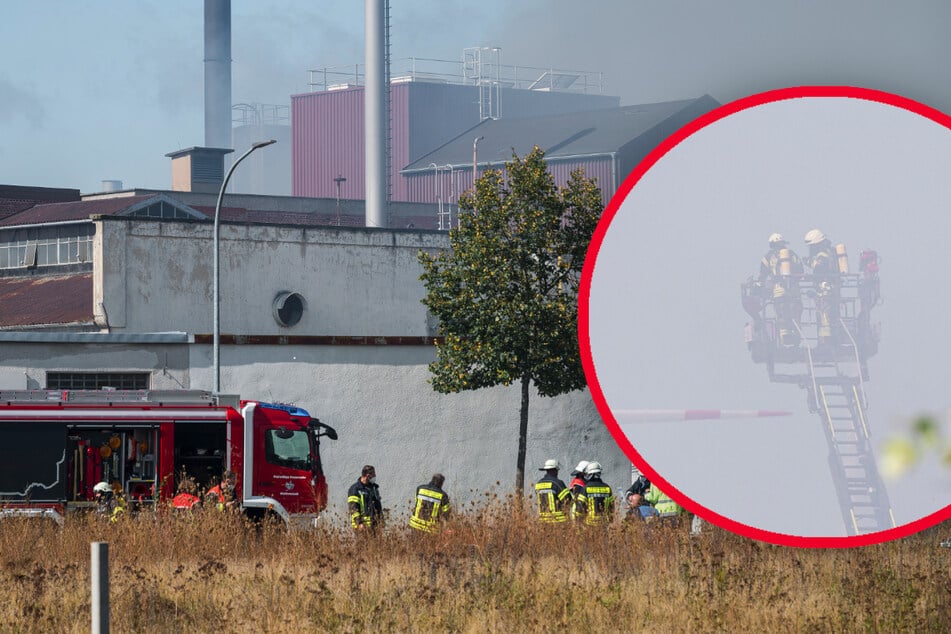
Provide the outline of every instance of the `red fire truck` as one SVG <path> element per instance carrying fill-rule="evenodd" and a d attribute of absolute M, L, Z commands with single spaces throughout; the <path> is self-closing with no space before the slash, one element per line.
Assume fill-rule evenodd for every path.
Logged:
<path fill-rule="evenodd" d="M 133 508 L 152 508 L 174 496 L 178 480 L 191 476 L 203 489 L 215 485 L 226 469 L 237 474 L 236 497 L 243 512 L 254 519 L 272 515 L 297 526 L 313 523 L 327 502 L 327 488 L 319 453 L 320 437 L 337 438 L 335 430 L 300 408 L 196 391 L 118 391 L 0 390 L 0 515 L 33 515 L 51 517 L 60 523 L 67 512 L 95 507 L 93 487 L 103 480 L 122 493 Z"/>

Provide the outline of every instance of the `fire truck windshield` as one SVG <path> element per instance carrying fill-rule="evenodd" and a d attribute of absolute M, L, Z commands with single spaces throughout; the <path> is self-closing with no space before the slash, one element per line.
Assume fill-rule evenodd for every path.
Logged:
<path fill-rule="evenodd" d="M 271 429 L 266 432 L 265 441 L 266 461 L 272 464 L 296 469 L 307 470 L 311 469 L 311 452 L 309 434 L 306 430 L 295 431 L 283 429 Z"/>

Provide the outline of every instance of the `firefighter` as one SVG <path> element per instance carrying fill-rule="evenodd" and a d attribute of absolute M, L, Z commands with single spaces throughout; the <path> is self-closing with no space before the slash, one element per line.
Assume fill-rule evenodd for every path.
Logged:
<path fill-rule="evenodd" d="M 585 485 L 584 470 L 590 462 L 582 459 L 571 473 L 572 478 L 569 484 L 569 488 L 571 497 L 570 514 L 572 519 L 578 519 L 576 512 L 578 496 L 583 490 Z"/>
<path fill-rule="evenodd" d="M 438 532 L 441 522 L 449 517 L 450 511 L 449 497 L 442 488 L 445 478 L 442 474 L 437 473 L 432 476 L 430 483 L 417 487 L 414 509 L 408 525 L 417 530 L 430 533 Z"/>
<path fill-rule="evenodd" d="M 805 234 L 805 242 L 809 247 L 808 264 L 812 272 L 816 297 L 817 329 L 819 347 L 827 347 L 834 344 L 834 338 L 838 328 L 839 312 L 840 279 L 837 258 L 829 239 L 819 229 L 813 229 Z"/>
<path fill-rule="evenodd" d="M 236 503 L 235 489 L 236 483 L 236 475 L 233 471 L 227 470 L 223 473 L 220 483 L 208 490 L 205 496 L 207 502 L 211 508 L 215 508 L 220 511 L 233 508 Z"/>
<path fill-rule="evenodd" d="M 352 528 L 360 532 L 375 530 L 381 528 L 383 523 L 383 511 L 379 488 L 375 481 L 375 468 L 371 465 L 365 465 L 362 470 L 360 478 L 350 487 L 347 499 Z"/>
<path fill-rule="evenodd" d="M 590 462 L 585 469 L 586 483 L 576 502 L 577 513 L 584 521 L 586 525 L 606 525 L 614 520 L 614 499 L 611 488 L 601 480 L 602 468 L 599 462 Z"/>
<path fill-rule="evenodd" d="M 201 498 L 197 495 L 198 491 L 198 487 L 196 481 L 190 476 L 185 476 L 180 478 L 176 496 L 172 500 L 172 505 L 174 509 L 183 511 L 188 510 L 192 510 L 201 506 Z"/>
<path fill-rule="evenodd" d="M 545 471 L 545 475 L 535 484 L 535 491 L 539 507 L 539 520 L 544 523 L 563 523 L 567 521 L 568 517 L 567 513 L 571 505 L 571 491 L 558 476 L 560 465 L 556 459 L 548 459 L 539 470 Z"/>
<path fill-rule="evenodd" d="M 803 309 L 799 286 L 799 278 L 803 272 L 802 262 L 797 254 L 788 247 L 788 243 L 780 233 L 773 233 L 768 238 L 768 251 L 761 260 L 757 285 L 771 293 L 779 331 L 779 345 L 786 347 L 794 347 L 800 344 L 799 323 Z"/>
<path fill-rule="evenodd" d="M 93 487 L 97 505 L 97 513 L 100 517 L 109 519 L 110 523 L 115 523 L 124 511 L 124 504 L 122 499 L 116 496 L 112 487 L 106 481 L 101 481 Z"/>
<path fill-rule="evenodd" d="M 646 502 L 645 495 L 651 486 L 650 480 L 642 474 L 639 474 L 636 480 L 625 492 L 625 498 L 628 504 L 628 511 L 625 520 L 643 520 L 654 514 L 654 510 L 652 506 Z"/>
<path fill-rule="evenodd" d="M 643 499 L 651 505 L 654 509 L 658 518 L 665 523 L 679 523 L 686 514 L 686 510 L 660 490 L 656 485 L 651 484 L 645 494 Z"/>

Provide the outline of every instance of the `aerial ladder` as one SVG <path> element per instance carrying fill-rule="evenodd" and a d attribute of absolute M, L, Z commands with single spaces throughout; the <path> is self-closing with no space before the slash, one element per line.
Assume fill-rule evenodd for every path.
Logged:
<path fill-rule="evenodd" d="M 770 279 L 765 285 L 751 278 L 741 287 L 743 307 L 752 319 L 746 326 L 745 338 L 753 361 L 766 366 L 770 381 L 795 384 L 806 392 L 809 411 L 819 415 L 829 448 L 829 465 L 847 534 L 853 536 L 877 532 L 896 527 L 894 516 L 873 453 L 868 422 L 865 384 L 869 378 L 867 359 L 877 353 L 880 336 L 879 326 L 870 321 L 871 310 L 881 302 L 878 273 L 878 256 L 874 250 L 862 251 L 858 273 L 849 273 L 844 245 L 837 245 L 839 271 L 837 275 L 820 277 L 810 274 L 789 272 L 781 279 Z M 781 282 L 791 293 L 774 299 L 773 286 Z"/>

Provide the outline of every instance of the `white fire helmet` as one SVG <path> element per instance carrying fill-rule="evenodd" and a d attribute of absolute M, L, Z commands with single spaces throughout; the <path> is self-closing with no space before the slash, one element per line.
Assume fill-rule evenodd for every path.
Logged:
<path fill-rule="evenodd" d="M 805 243 L 808 245 L 816 245 L 826 240 L 826 236 L 818 229 L 813 229 L 805 234 Z"/>
<path fill-rule="evenodd" d="M 104 493 L 112 491 L 110 485 L 106 482 L 103 481 L 98 483 L 92 488 L 95 493 Z"/>
<path fill-rule="evenodd" d="M 552 470 L 552 469 L 556 470 L 560 468 L 560 465 L 557 459 L 548 459 L 544 464 L 544 466 L 538 470 Z"/>
<path fill-rule="evenodd" d="M 585 475 L 597 475 L 602 473 L 602 467 L 599 462 L 593 461 L 588 464 L 585 468 Z"/>
<path fill-rule="evenodd" d="M 584 474 L 585 472 L 586 467 L 589 465 L 589 461 L 583 460 L 578 463 L 578 464 L 575 468 L 576 473 Z"/>
<path fill-rule="evenodd" d="M 779 233 L 773 233 L 768 237 L 768 242 L 771 247 L 778 244 L 787 243 L 783 236 Z"/>

